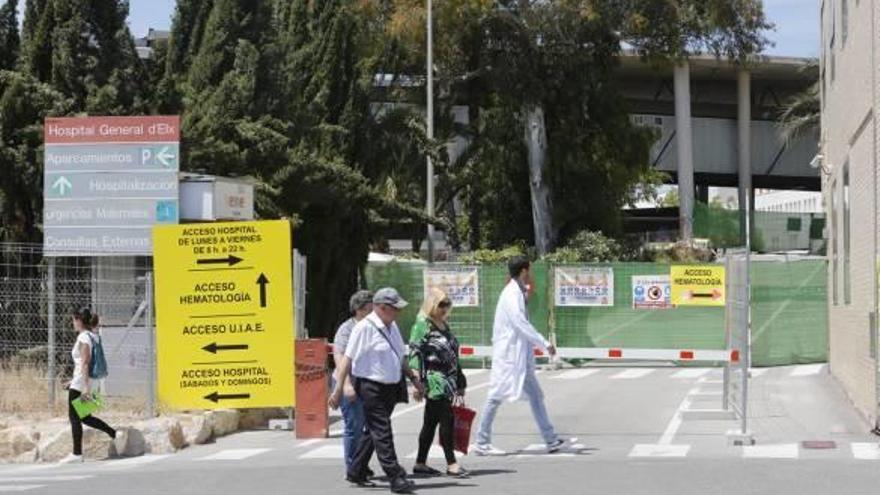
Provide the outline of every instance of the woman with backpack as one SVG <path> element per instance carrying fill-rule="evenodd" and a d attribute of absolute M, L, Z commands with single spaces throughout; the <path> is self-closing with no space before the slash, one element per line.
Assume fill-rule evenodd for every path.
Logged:
<path fill-rule="evenodd" d="M 116 438 L 117 432 L 103 421 L 90 414 L 81 419 L 75 408 L 74 401 L 78 399 L 87 401 L 92 399 L 92 393 L 96 388 L 95 378 L 101 378 L 105 375 L 106 367 L 102 370 L 98 370 L 93 364 L 93 351 L 96 346 L 100 346 L 100 336 L 93 331 L 99 324 L 98 315 L 94 314 L 89 308 L 81 308 L 73 313 L 73 327 L 78 334 L 71 353 L 74 364 L 72 380 L 66 385 L 69 391 L 68 397 L 69 415 L 71 424 L 73 444 L 73 452 L 59 462 L 65 464 L 83 462 L 82 447 L 83 423 L 95 429 L 101 430 L 112 438 Z M 104 365 L 102 354 L 95 362 Z"/>
<path fill-rule="evenodd" d="M 426 462 L 438 425 L 440 441 L 447 463 L 446 475 L 458 478 L 468 478 L 469 472 L 458 464 L 454 451 L 454 425 L 453 404 L 464 396 L 467 383 L 459 362 L 459 342 L 452 333 L 448 323 L 452 304 L 446 293 L 433 287 L 428 293 L 418 318 L 412 329 L 410 337 L 411 358 L 410 367 L 420 371 L 421 379 L 425 386 L 426 401 L 423 424 L 419 438 L 419 446 L 416 463 L 413 469 L 413 474 L 432 476 L 441 475 L 441 472 L 428 466 Z"/>

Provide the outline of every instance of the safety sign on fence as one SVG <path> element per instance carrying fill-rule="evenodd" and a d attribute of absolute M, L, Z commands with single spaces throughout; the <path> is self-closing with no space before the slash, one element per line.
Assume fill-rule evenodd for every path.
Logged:
<path fill-rule="evenodd" d="M 632 305 L 633 309 L 665 309 L 672 308 L 671 295 L 671 287 L 669 275 L 644 275 L 644 276 L 632 276 Z"/>
<path fill-rule="evenodd" d="M 426 268 L 423 272 L 423 278 L 424 296 L 433 288 L 437 288 L 445 292 L 455 307 L 479 307 L 479 273 L 477 268 Z"/>
<path fill-rule="evenodd" d="M 720 265 L 679 265 L 671 267 L 671 294 L 672 304 L 676 306 L 725 306 L 725 267 Z"/>
<path fill-rule="evenodd" d="M 555 306 L 578 306 L 582 307 L 597 306 L 614 306 L 614 278 L 613 267 L 556 267 L 554 271 Z"/>
<path fill-rule="evenodd" d="M 290 224 L 286 220 L 161 226 L 154 229 L 154 261 L 156 281 L 158 379 L 159 398 L 166 405 L 176 409 L 286 407 L 294 406 L 294 340 Z"/>

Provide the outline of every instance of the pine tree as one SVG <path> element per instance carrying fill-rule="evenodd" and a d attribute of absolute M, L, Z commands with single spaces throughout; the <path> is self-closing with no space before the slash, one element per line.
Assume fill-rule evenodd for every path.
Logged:
<path fill-rule="evenodd" d="M 17 0 L 7 0 L 0 10 L 0 70 L 11 70 L 15 68 L 19 59 L 20 42 L 19 31 L 17 19 Z"/>

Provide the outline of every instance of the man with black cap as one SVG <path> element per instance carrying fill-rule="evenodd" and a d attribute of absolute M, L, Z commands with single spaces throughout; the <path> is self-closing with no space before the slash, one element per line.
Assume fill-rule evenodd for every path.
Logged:
<path fill-rule="evenodd" d="M 405 470 L 399 464 L 395 450 L 391 420 L 391 415 L 397 402 L 406 402 L 406 389 L 404 375 L 408 376 L 416 389 L 416 398 L 420 400 L 423 390 L 418 375 L 409 368 L 406 358 L 406 348 L 396 323 L 401 311 L 408 303 L 392 288 L 383 288 L 376 292 L 373 298 L 373 312 L 355 325 L 338 370 L 338 376 L 353 375 L 356 394 L 363 401 L 366 427 L 347 473 L 347 480 L 359 486 L 368 487 L 376 486 L 368 478 L 368 464 L 374 450 L 384 471 L 391 481 L 391 491 L 395 493 L 410 493 L 415 485 L 407 479 Z M 343 385 L 338 382 L 329 400 L 330 407 L 336 410 L 343 398 Z"/>
<path fill-rule="evenodd" d="M 363 401 L 357 397 L 352 380 L 350 375 L 342 376 L 337 373 L 335 377 L 337 382 L 343 385 L 344 398 L 339 405 L 342 411 L 344 428 L 343 433 L 343 447 L 346 470 L 350 467 L 363 430 L 365 421 L 364 416 Z M 360 290 L 351 296 L 349 303 L 351 317 L 339 326 L 335 335 L 333 356 L 337 371 L 338 371 L 354 326 L 372 312 L 373 308 L 372 303 L 373 293 L 366 290 Z"/>

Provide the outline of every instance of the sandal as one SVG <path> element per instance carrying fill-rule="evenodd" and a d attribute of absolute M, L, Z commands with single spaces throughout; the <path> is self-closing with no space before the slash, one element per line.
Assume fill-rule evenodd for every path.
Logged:
<path fill-rule="evenodd" d="M 464 468 L 460 467 L 457 471 L 453 471 L 447 470 L 446 474 L 450 477 L 453 477 L 461 479 L 466 479 L 470 477 L 469 471 Z"/>
<path fill-rule="evenodd" d="M 428 466 L 424 465 L 420 466 L 421 465 L 415 465 L 412 470 L 413 474 L 423 475 L 430 476 L 437 476 L 442 474 L 441 472 Z"/>

